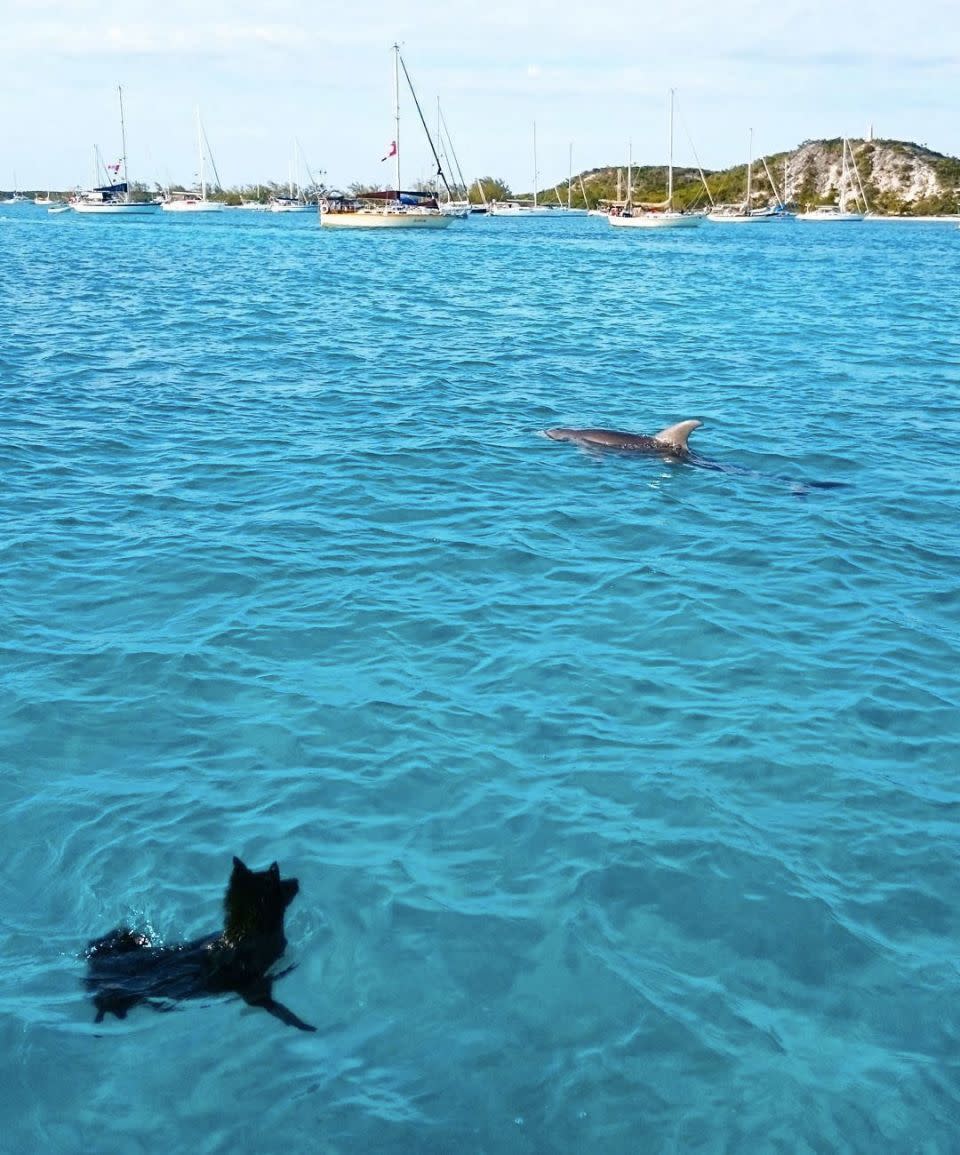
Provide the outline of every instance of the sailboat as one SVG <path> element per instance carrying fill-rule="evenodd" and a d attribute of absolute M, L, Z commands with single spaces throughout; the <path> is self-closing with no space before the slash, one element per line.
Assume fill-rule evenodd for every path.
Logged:
<path fill-rule="evenodd" d="M 745 200 L 739 205 L 717 208 L 707 214 L 708 221 L 720 223 L 754 223 L 780 219 L 785 215 L 774 207 L 767 207 L 755 209 L 752 206 L 753 132 L 751 127 L 747 170 Z"/>
<path fill-rule="evenodd" d="M 0 203 L 10 205 L 25 202 L 27 198 L 18 189 L 16 173 L 14 171 L 14 189 L 10 196 L 4 198 Z"/>
<path fill-rule="evenodd" d="M 107 168 L 108 179 L 104 183 L 91 189 L 79 192 L 68 202 L 72 210 L 82 214 L 97 215 L 141 216 L 155 213 L 159 206 L 155 201 L 135 201 L 130 198 L 125 127 L 122 93 L 122 88 L 118 86 L 122 150 L 121 158 L 117 163 Z M 98 160 L 95 172 L 100 171 L 99 156 L 97 151 Z M 116 179 L 122 174 L 122 180 Z"/>
<path fill-rule="evenodd" d="M 568 173 L 566 205 L 564 207 L 561 200 L 561 208 L 563 215 L 568 216 L 576 215 L 581 216 L 588 215 L 587 199 L 585 190 L 583 186 L 582 176 L 580 176 L 580 188 L 584 203 L 584 207 L 575 209 L 572 205 L 572 172 L 573 164 L 572 160 L 573 148 L 573 143 L 569 143 L 568 158 Z"/>
<path fill-rule="evenodd" d="M 544 216 L 552 215 L 554 211 L 552 207 L 539 203 L 537 190 L 539 178 L 537 159 L 537 147 L 536 122 L 533 126 L 533 192 L 532 201 L 528 199 L 513 199 L 506 201 L 492 201 L 487 211 L 492 215 L 511 217 L 521 217 Z"/>
<path fill-rule="evenodd" d="M 199 165 L 199 192 L 183 193 L 176 192 L 169 195 L 162 203 L 163 210 L 169 212 L 179 212 L 206 213 L 223 211 L 225 206 L 224 202 L 209 200 L 207 193 L 208 189 L 205 170 L 205 155 L 209 150 L 209 146 L 205 149 L 205 136 L 200 115 L 199 107 L 196 108 L 196 117 Z M 219 186 L 219 178 L 211 155 L 211 163 Z"/>
<path fill-rule="evenodd" d="M 674 89 L 669 90 L 669 139 L 667 196 L 664 202 L 632 204 L 631 193 L 628 183 L 627 202 L 621 213 L 607 215 L 610 225 L 616 227 L 664 228 L 697 227 L 704 219 L 701 214 L 686 212 L 674 209 L 673 204 L 673 177 Z"/>
<path fill-rule="evenodd" d="M 288 196 L 276 195 L 271 196 L 268 205 L 269 210 L 276 213 L 303 212 L 311 212 L 316 210 L 318 199 L 308 200 L 300 180 L 301 156 L 299 142 L 294 140 L 294 156 L 289 173 Z"/>
<path fill-rule="evenodd" d="M 440 107 L 439 97 L 437 103 L 437 147 L 440 157 L 446 161 L 452 177 L 456 174 L 453 187 L 448 186 L 446 199 L 441 197 L 439 185 L 437 187 L 437 198 L 441 212 L 459 219 L 467 219 L 475 209 L 470 204 L 468 186 L 455 151 L 452 140 Z"/>
<path fill-rule="evenodd" d="M 384 159 L 394 158 L 395 164 L 395 189 L 369 192 L 353 197 L 329 196 L 320 203 L 320 223 L 323 228 L 368 228 L 435 229 L 449 227 L 456 218 L 441 211 L 434 194 L 402 190 L 400 172 L 400 127 L 399 72 L 401 65 L 437 165 L 438 174 L 446 185 L 439 159 L 428 131 L 398 45 L 394 43 L 394 116 L 395 136 Z"/>
<path fill-rule="evenodd" d="M 863 221 L 864 214 L 855 210 L 848 210 L 847 205 L 851 197 L 850 167 L 852 167 L 859 185 L 859 173 L 856 167 L 856 162 L 847 138 L 843 138 L 842 145 L 841 173 L 838 191 L 838 204 L 822 205 L 803 213 L 798 213 L 796 217 L 797 221 Z M 860 193 L 866 206 L 866 197 L 860 184 Z M 852 197 L 856 205 L 856 193 L 852 193 Z M 848 167 L 848 152 L 851 164 Z"/>

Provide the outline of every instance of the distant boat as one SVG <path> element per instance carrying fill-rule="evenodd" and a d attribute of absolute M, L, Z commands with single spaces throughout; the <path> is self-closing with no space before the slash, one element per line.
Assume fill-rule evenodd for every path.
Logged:
<path fill-rule="evenodd" d="M 442 212 L 434 194 L 415 191 L 402 191 L 400 175 L 400 137 L 399 70 L 401 65 L 426 133 L 426 125 L 398 46 L 394 43 L 394 107 L 395 137 L 384 160 L 393 157 L 395 161 L 395 189 L 382 191 L 378 190 L 352 196 L 333 195 L 321 201 L 320 226 L 330 228 L 347 228 L 436 229 L 449 227 L 456 218 Z M 427 137 L 437 163 L 438 175 L 446 182 L 433 142 L 427 132 Z"/>
<path fill-rule="evenodd" d="M 205 155 L 209 150 L 209 146 L 205 149 L 205 136 L 200 115 L 199 107 L 196 108 L 196 116 L 199 166 L 199 190 L 194 192 L 171 192 L 162 203 L 162 211 L 186 213 L 201 213 L 222 212 L 226 207 L 223 201 L 209 200 L 205 169 Z M 219 186 L 219 179 L 211 154 L 211 162 Z"/>
<path fill-rule="evenodd" d="M 575 209 L 572 205 L 572 169 L 573 165 L 572 158 L 573 146 L 571 141 L 568 151 L 568 175 L 566 204 L 564 205 L 559 195 L 559 191 L 555 188 L 555 192 L 560 208 L 560 216 L 586 216 L 589 212 L 586 191 L 583 186 L 582 176 L 579 177 L 581 194 L 584 201 L 584 207 Z"/>
<path fill-rule="evenodd" d="M 473 212 L 486 212 L 485 205 L 471 205 L 467 183 L 461 168 L 437 98 L 437 152 L 441 159 L 446 162 L 452 177 L 455 169 L 457 180 L 453 187 L 447 185 L 445 198 L 441 193 L 438 183 L 436 187 L 437 200 L 441 212 L 457 219 L 467 219 Z"/>
<path fill-rule="evenodd" d="M 865 214 L 855 209 L 851 210 L 846 207 L 852 198 L 856 205 L 858 195 L 851 191 L 851 181 L 850 177 L 851 167 L 859 185 L 859 173 L 847 138 L 843 138 L 842 145 L 841 173 L 838 191 L 838 203 L 833 205 L 822 205 L 808 211 L 797 214 L 796 220 L 807 222 L 841 222 L 862 221 Z M 861 184 L 860 193 L 866 208 L 866 198 Z M 848 166 L 848 150 L 851 162 Z"/>
<path fill-rule="evenodd" d="M 514 198 L 503 201 L 491 201 L 488 209 L 489 215 L 517 218 L 552 215 L 555 211 L 551 206 L 539 203 L 537 190 L 539 179 L 539 174 L 537 160 L 537 145 L 536 122 L 533 126 L 533 193 L 532 198 Z"/>
<path fill-rule="evenodd" d="M 752 208 L 753 132 L 751 127 L 746 182 L 745 198 L 742 204 L 716 207 L 707 214 L 707 219 L 712 222 L 721 223 L 757 223 L 773 221 L 781 219 L 786 215 L 779 206 L 768 206 L 757 208 Z"/>
<path fill-rule="evenodd" d="M 39 194 L 34 196 L 33 201 L 34 204 L 40 206 L 46 206 L 54 203 L 48 191 L 44 197 Z"/>
<path fill-rule="evenodd" d="M 556 212 L 551 206 L 539 204 L 535 197 L 531 199 L 513 199 L 505 201 L 490 201 L 488 208 L 488 213 L 495 216 L 514 217 L 551 216 Z"/>
<path fill-rule="evenodd" d="M 452 224 L 456 217 L 442 213 L 433 192 L 401 191 L 391 190 L 373 191 L 354 196 L 330 195 L 321 201 L 321 226 L 329 228 L 385 228 L 430 229 L 444 228 Z"/>
<path fill-rule="evenodd" d="M 573 208 L 572 203 L 572 169 L 573 165 L 572 158 L 573 146 L 571 141 L 568 147 L 568 174 L 566 204 L 561 197 L 558 186 L 554 186 L 553 192 L 557 202 L 556 206 L 549 206 L 549 211 L 556 217 L 586 216 L 588 213 L 586 193 L 583 187 L 582 176 L 579 180 L 585 208 Z"/>
<path fill-rule="evenodd" d="M 271 196 L 268 203 L 269 210 L 273 212 L 316 212 L 318 208 L 318 198 L 308 199 L 300 181 L 300 163 L 301 159 L 299 145 L 295 140 L 294 145 L 294 158 L 291 164 L 288 189 L 289 196 L 277 195 Z"/>
<path fill-rule="evenodd" d="M 842 210 L 838 205 L 823 205 L 802 213 L 798 213 L 796 217 L 797 221 L 812 222 L 825 222 L 833 221 L 837 222 L 860 221 L 864 220 L 864 214 L 853 211 Z"/>
<path fill-rule="evenodd" d="M 122 88 L 118 87 L 122 151 L 121 159 L 115 164 L 107 167 L 107 180 L 102 184 L 90 189 L 78 192 L 69 202 L 69 207 L 75 212 L 91 215 L 129 216 L 142 216 L 155 213 L 159 206 L 155 201 L 136 201 L 132 199 L 129 188 L 126 138 L 122 96 Z M 101 170 L 99 151 L 95 150 L 97 160 L 95 176 Z M 108 179 L 111 174 L 115 178 L 112 182 Z M 122 180 L 116 179 L 122 174 Z"/>
<path fill-rule="evenodd" d="M 10 205 L 25 202 L 27 198 L 23 194 L 19 192 L 17 185 L 17 177 L 15 172 L 14 174 L 14 189 L 10 196 L 3 199 L 0 203 L 7 205 Z"/>
<path fill-rule="evenodd" d="M 240 203 L 234 207 L 241 210 L 254 211 L 269 211 L 269 202 L 261 200 L 261 187 L 257 185 L 257 200 L 245 199 L 241 199 Z"/>
<path fill-rule="evenodd" d="M 317 211 L 317 204 L 291 196 L 278 196 L 271 197 L 267 207 L 270 212 L 294 212 L 299 213 Z"/>
<path fill-rule="evenodd" d="M 673 142 L 674 90 L 670 89 L 669 98 L 669 141 L 667 198 L 664 202 L 631 204 L 630 198 L 630 189 L 628 181 L 628 201 L 620 212 L 611 212 L 608 216 L 609 225 L 616 227 L 663 228 L 689 228 L 699 226 L 704 218 L 702 214 L 676 210 L 673 206 Z"/>

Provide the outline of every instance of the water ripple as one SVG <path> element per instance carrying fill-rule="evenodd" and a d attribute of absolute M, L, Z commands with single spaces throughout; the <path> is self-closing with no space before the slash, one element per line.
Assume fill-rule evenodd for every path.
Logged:
<path fill-rule="evenodd" d="M 7 939 L 0 971 L 7 1101 L 0 1123 L 12 1150 L 303 1148 L 337 1151 L 561 1151 L 953 1150 L 960 1112 L 956 1070 L 958 793 L 954 773 L 960 609 L 956 580 L 960 374 L 955 319 L 956 248 L 946 230 L 701 230 L 688 237 L 625 238 L 601 222 L 470 222 L 435 237 L 335 236 L 307 221 L 97 222 L 41 215 L 28 206 L 0 230 L 5 298 L 0 567 L 0 789 L 10 828 L 0 912 Z M 229 1000 L 158 1017 L 139 1010 L 95 1039 L 78 954 L 87 939 L 126 918 L 173 942 L 215 928 L 232 854 L 300 877 L 287 928 L 294 970 L 277 989 L 320 1032 L 304 1038 Z M 607 424 L 647 431 L 691 415 L 705 421 L 694 442 L 715 470 L 580 451 L 536 436 L 551 424 Z"/>

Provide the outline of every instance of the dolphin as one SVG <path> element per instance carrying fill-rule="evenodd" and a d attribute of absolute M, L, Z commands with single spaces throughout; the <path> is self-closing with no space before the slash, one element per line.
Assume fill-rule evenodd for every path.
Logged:
<path fill-rule="evenodd" d="M 691 451 L 687 443 L 690 433 L 704 423 L 696 419 L 689 419 L 670 426 L 651 436 L 601 428 L 573 428 L 559 427 L 543 430 L 543 435 L 553 440 L 571 442 L 590 449 L 604 449 L 653 455 L 705 469 L 727 474 L 768 479 L 788 486 L 795 496 L 803 498 L 812 490 L 827 490 L 847 488 L 847 483 L 839 481 L 796 480 L 778 475 L 766 475 L 738 466 L 708 460 Z"/>
<path fill-rule="evenodd" d="M 580 429 L 559 427 L 543 430 L 544 435 L 552 440 L 572 442 L 590 448 L 611 449 L 660 455 L 683 459 L 689 458 L 690 452 L 687 441 L 692 431 L 701 426 L 702 422 L 694 418 L 671 425 L 652 436 L 601 428 L 588 428 Z"/>

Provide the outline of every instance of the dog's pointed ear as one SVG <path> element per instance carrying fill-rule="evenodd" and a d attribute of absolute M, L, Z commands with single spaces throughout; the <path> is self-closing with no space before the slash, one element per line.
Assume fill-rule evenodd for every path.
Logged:
<path fill-rule="evenodd" d="M 233 858 L 233 869 L 235 874 L 249 874 L 250 872 L 248 867 L 235 855 Z"/>
<path fill-rule="evenodd" d="M 279 880 L 280 876 L 280 872 L 278 864 L 275 860 L 271 864 L 269 868 L 269 873 L 273 879 Z"/>

